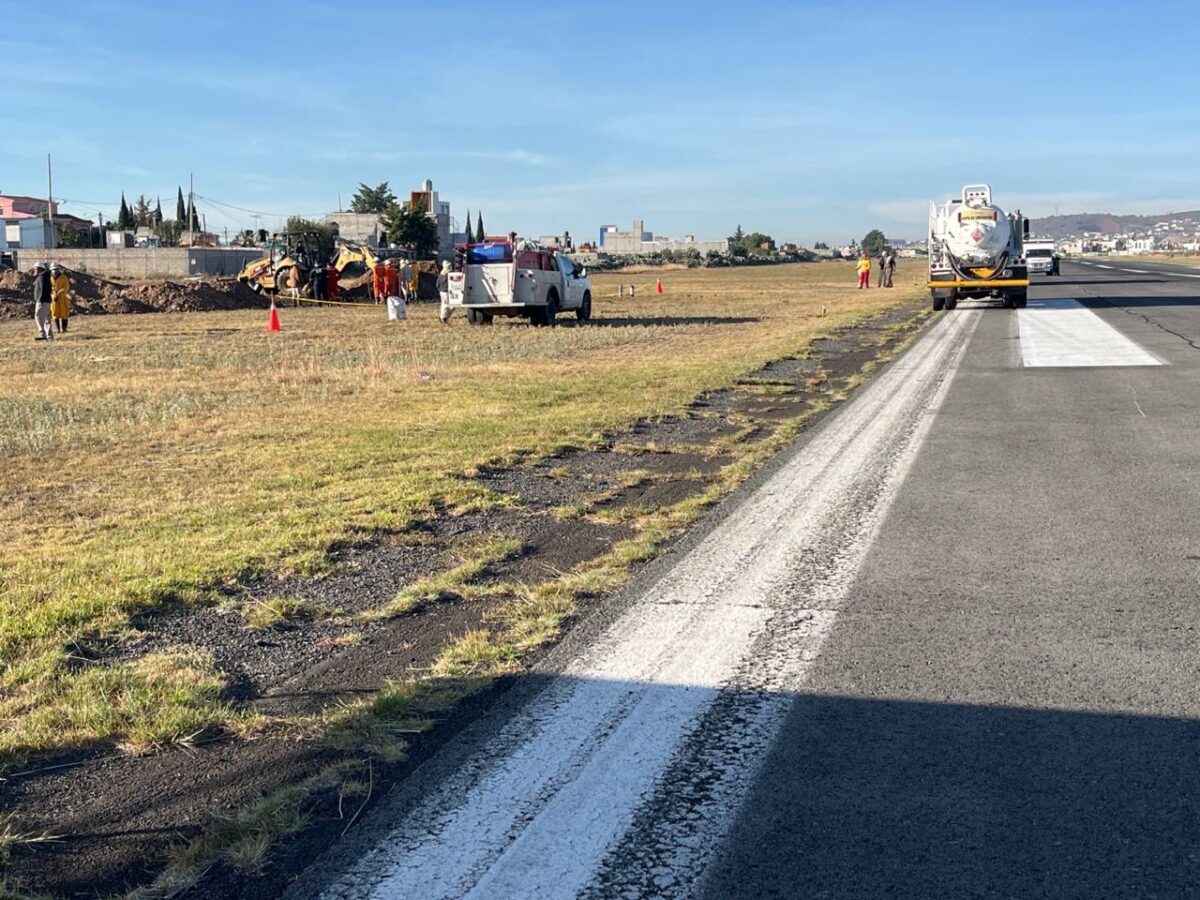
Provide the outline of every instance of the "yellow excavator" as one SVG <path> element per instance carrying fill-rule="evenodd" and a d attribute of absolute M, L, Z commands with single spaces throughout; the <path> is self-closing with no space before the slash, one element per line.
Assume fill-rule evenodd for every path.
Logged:
<path fill-rule="evenodd" d="M 312 263 L 312 254 L 308 247 L 317 248 L 319 235 L 315 232 L 290 232 L 282 235 L 282 243 L 268 249 L 265 256 L 247 264 L 237 276 L 237 280 L 247 285 L 256 292 L 268 292 L 278 294 L 292 286 L 302 290 L 308 285 L 308 273 Z M 376 265 L 376 257 L 369 246 L 343 241 L 338 247 L 333 262 L 334 267 L 341 273 L 345 273 L 347 269 L 360 264 L 368 271 Z"/>

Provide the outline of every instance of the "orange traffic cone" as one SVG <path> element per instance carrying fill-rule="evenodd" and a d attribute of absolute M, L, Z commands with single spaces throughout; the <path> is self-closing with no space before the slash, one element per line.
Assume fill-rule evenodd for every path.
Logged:
<path fill-rule="evenodd" d="M 662 282 L 660 278 L 656 280 L 656 294 L 663 294 L 664 290 Z"/>
<path fill-rule="evenodd" d="M 270 314 L 267 329 L 268 332 L 280 332 L 282 328 L 277 308 L 272 301 L 270 308 Z"/>

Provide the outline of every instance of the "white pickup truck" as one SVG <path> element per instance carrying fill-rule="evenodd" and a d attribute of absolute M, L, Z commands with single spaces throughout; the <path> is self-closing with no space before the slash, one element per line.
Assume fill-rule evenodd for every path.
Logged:
<path fill-rule="evenodd" d="M 448 274 L 448 300 L 450 308 L 463 307 L 471 324 L 490 324 L 494 316 L 527 317 L 533 325 L 551 326 L 559 313 L 573 311 L 581 322 L 590 320 L 592 311 L 592 296 L 585 269 L 578 269 L 566 255 L 530 242 L 491 241 L 461 248 L 465 263 L 460 271 Z"/>

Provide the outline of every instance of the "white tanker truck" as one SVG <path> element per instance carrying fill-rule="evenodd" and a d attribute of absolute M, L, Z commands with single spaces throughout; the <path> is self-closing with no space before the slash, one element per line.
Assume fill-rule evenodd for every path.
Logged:
<path fill-rule="evenodd" d="M 1029 282 L 1023 244 L 1029 228 L 1028 221 L 1018 211 L 1007 215 L 992 202 L 991 189 L 987 184 L 963 186 L 960 198 L 951 199 L 941 206 L 931 200 L 928 243 L 929 283 L 934 310 L 954 310 L 960 298 L 1000 298 L 1007 309 L 1026 307 Z"/>

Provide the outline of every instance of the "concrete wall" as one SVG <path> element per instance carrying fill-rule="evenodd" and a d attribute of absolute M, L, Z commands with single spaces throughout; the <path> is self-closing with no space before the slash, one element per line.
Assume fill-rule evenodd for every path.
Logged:
<path fill-rule="evenodd" d="M 379 215 L 374 213 L 332 212 L 325 215 L 326 223 L 337 225 L 339 235 L 342 239 L 365 243 L 372 247 L 378 246 L 380 232 Z"/>
<path fill-rule="evenodd" d="M 202 275 L 234 277 L 249 261 L 262 257 L 263 251 L 256 249 L 226 248 L 110 248 L 106 249 L 70 249 L 23 251 L 18 258 L 18 267 L 27 270 L 39 261 L 58 262 L 71 270 L 107 277 L 138 279 L 143 278 L 178 278 Z"/>
<path fill-rule="evenodd" d="M 728 251 L 728 240 L 704 241 L 660 240 L 643 240 L 623 234 L 608 233 L 602 250 L 611 254 L 631 254 L 636 253 L 647 254 L 669 250 L 676 251 L 694 249 L 703 255 L 711 250 L 724 253 Z"/>

